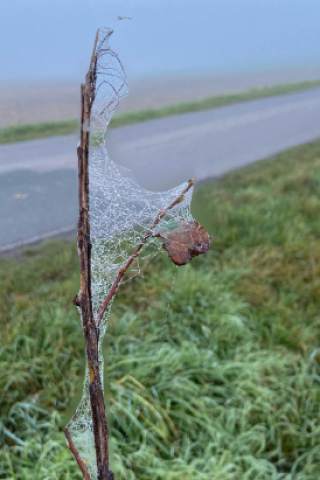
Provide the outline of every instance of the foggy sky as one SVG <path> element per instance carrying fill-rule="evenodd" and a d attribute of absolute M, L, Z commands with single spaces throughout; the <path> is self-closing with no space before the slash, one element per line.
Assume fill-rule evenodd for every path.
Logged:
<path fill-rule="evenodd" d="M 230 71 L 299 66 L 320 64 L 320 43 L 319 38 L 320 0 L 7 0 L 0 0 L 0 80 L 51 79 L 82 79 L 88 65 L 96 29 L 102 26 L 112 27 L 115 31 L 112 40 L 112 48 L 120 55 L 130 77 L 159 76 L 170 74 L 224 73 Z M 132 16 L 132 21 L 116 21 L 117 15 Z"/>

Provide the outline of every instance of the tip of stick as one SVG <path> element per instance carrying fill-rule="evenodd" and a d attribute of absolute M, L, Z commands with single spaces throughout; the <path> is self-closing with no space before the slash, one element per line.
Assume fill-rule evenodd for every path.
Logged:
<path fill-rule="evenodd" d="M 190 179 L 188 182 L 189 186 L 190 187 L 194 185 L 194 179 Z"/>
<path fill-rule="evenodd" d="M 114 31 L 112 28 L 108 27 L 99 27 L 96 32 L 96 37 L 98 37 L 100 33 L 101 30 L 105 30 L 106 32 L 106 36 L 108 36 L 115 32 Z"/>

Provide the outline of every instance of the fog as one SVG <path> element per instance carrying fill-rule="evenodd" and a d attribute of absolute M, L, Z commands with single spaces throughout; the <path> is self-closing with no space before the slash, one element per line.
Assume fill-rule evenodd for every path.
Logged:
<path fill-rule="evenodd" d="M 112 46 L 120 55 L 131 78 L 223 72 L 231 72 L 262 69 L 278 69 L 319 65 L 320 47 L 318 32 L 320 17 L 320 2 L 316 0 L 100 0 L 11 0 L 5 3 L 1 0 L 1 62 L 0 81 L 40 80 L 79 80 L 86 69 L 96 29 L 101 26 L 109 26 L 115 29 Z M 130 16 L 131 20 L 116 20 L 119 15 Z"/>

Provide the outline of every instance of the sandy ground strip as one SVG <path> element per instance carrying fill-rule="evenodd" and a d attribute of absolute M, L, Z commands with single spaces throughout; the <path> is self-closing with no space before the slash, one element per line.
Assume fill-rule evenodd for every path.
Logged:
<path fill-rule="evenodd" d="M 123 100 L 118 108 L 117 113 L 125 111 L 135 111 L 147 108 L 154 108 L 183 101 L 198 100 L 211 96 L 245 91 L 255 87 L 261 87 L 284 83 L 290 83 L 320 78 L 320 67 L 314 67 L 276 70 L 233 74 L 180 77 L 166 77 L 155 79 L 147 79 L 131 81 L 128 78 L 129 90 L 129 96 Z M 79 95 L 79 85 L 75 82 L 57 82 L 37 84 L 33 83 L 27 84 L 3 84 L 0 79 L 0 128 L 5 126 L 46 121 L 66 120 L 79 117 L 80 106 Z"/>

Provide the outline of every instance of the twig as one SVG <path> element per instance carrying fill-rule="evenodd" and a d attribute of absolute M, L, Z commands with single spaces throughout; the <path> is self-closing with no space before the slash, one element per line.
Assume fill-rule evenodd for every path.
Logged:
<path fill-rule="evenodd" d="M 117 291 L 122 278 L 137 256 L 144 245 L 152 234 L 154 229 L 165 215 L 170 210 L 176 205 L 184 200 L 185 195 L 188 191 L 194 184 L 194 180 L 189 180 L 189 181 L 187 186 L 175 200 L 168 206 L 164 208 L 160 209 L 154 222 L 152 226 L 145 235 L 140 242 L 124 266 L 120 268 L 118 275 L 108 294 L 105 299 L 101 308 L 97 315 L 96 322 L 97 327 L 98 327 L 109 304 L 111 300 Z"/>
<path fill-rule="evenodd" d="M 90 128 L 84 128 L 84 125 L 89 126 L 92 106 L 95 98 L 97 74 L 97 50 L 98 34 L 97 32 L 89 70 L 85 79 L 85 83 L 81 87 L 82 109 L 80 145 L 77 150 L 78 158 L 79 202 L 78 243 L 78 249 L 81 271 L 81 297 L 75 299 L 75 303 L 81 308 L 83 327 L 88 364 L 90 374 L 89 387 L 93 431 L 96 454 L 98 480 L 110 480 L 114 478 L 109 466 L 108 429 L 102 385 L 100 376 L 98 356 L 99 332 L 95 324 L 92 309 L 91 276 L 91 250 L 89 208 L 89 160 Z"/>
<path fill-rule="evenodd" d="M 68 447 L 73 454 L 83 474 L 85 480 L 91 480 L 90 476 L 84 464 L 77 451 L 70 434 L 69 430 L 65 427 L 64 433 L 68 441 Z"/>

